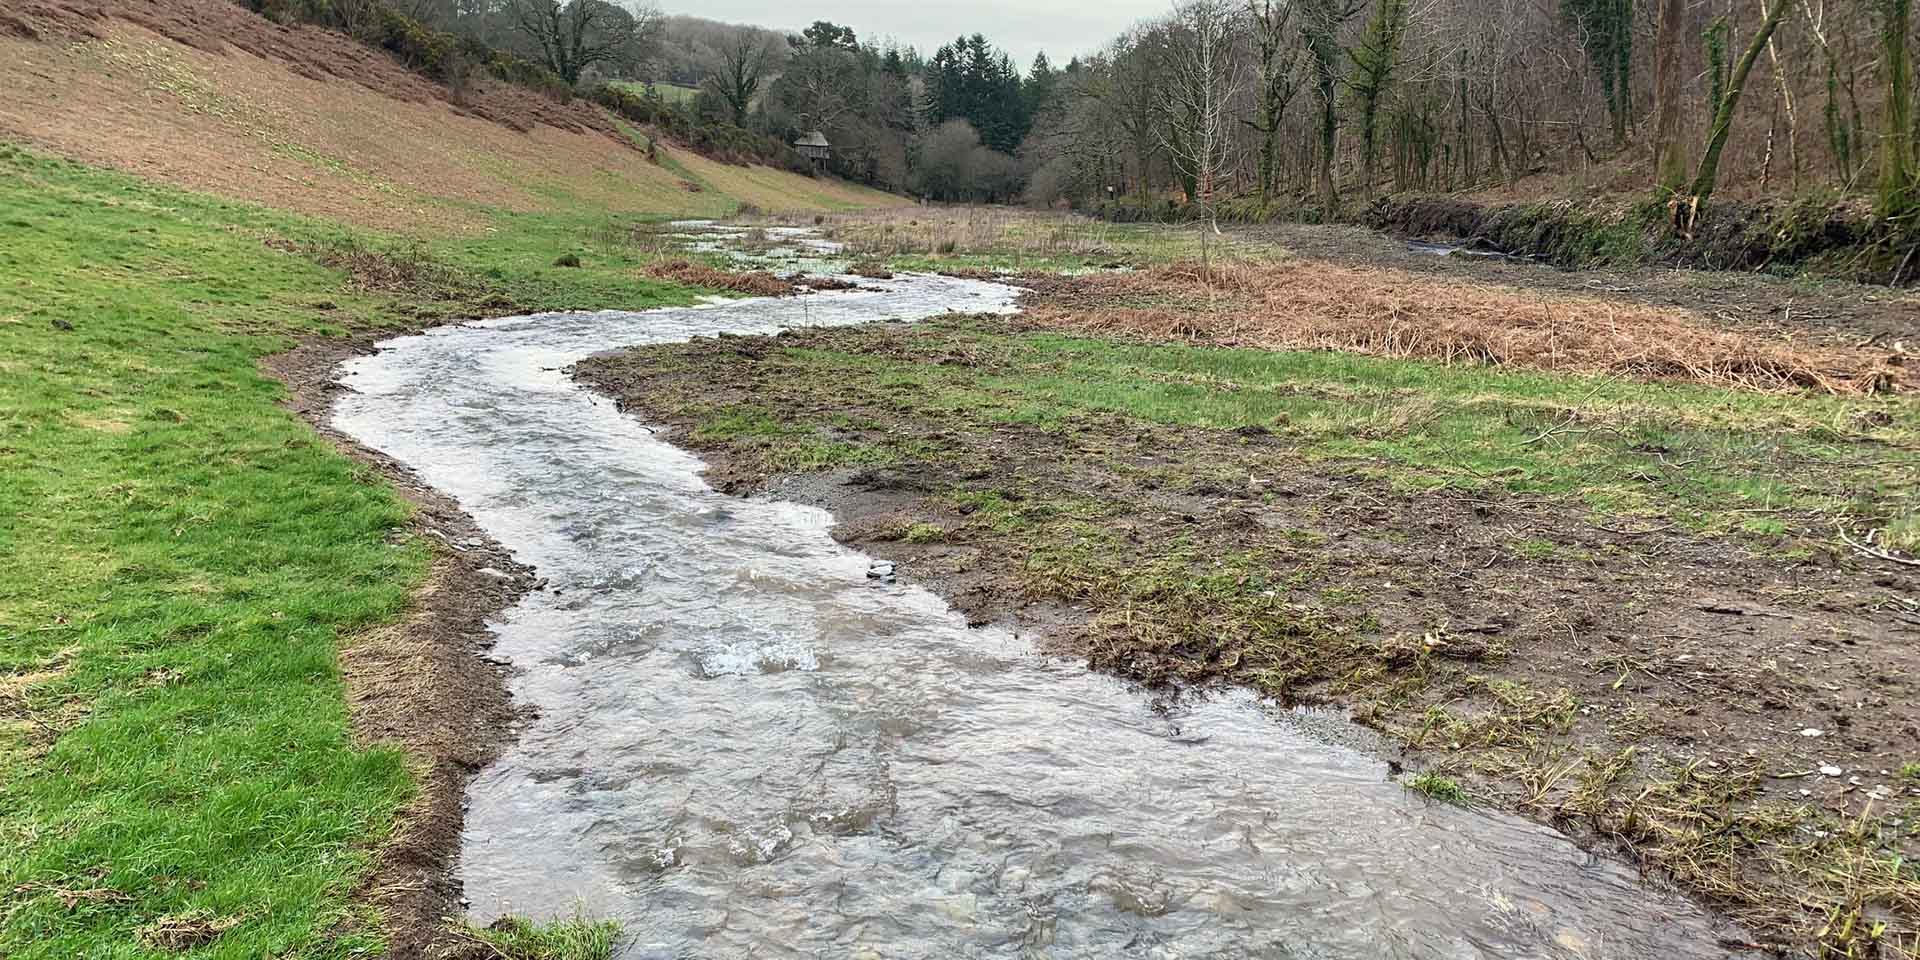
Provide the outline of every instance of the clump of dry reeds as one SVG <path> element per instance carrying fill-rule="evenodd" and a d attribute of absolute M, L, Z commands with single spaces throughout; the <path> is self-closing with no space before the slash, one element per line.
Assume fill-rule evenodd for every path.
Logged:
<path fill-rule="evenodd" d="M 1810 389 L 1837 394 L 1883 393 L 1893 388 L 1894 370 L 1882 355 L 1862 350 L 1802 345 L 1719 327 L 1684 311 L 1589 298 L 1548 296 L 1495 285 L 1460 283 L 1388 269 L 1362 269 L 1320 263 L 1214 264 L 1210 283 L 1196 264 L 1174 264 L 1129 274 L 1104 274 L 1037 283 L 1029 316 L 1036 323 L 1084 332 L 1275 349 L 1331 349 L 1387 357 L 1526 367 L 1541 370 L 1611 374 L 1639 379 L 1680 380 L 1754 390 Z"/>
<path fill-rule="evenodd" d="M 956 208 L 883 210 L 835 215 L 825 225 L 825 235 L 843 244 L 847 254 L 861 258 L 934 255 L 990 255 L 1039 258 L 1068 255 L 1085 258 L 1118 257 L 1122 253 L 1111 240 L 1113 228 L 1105 222 L 1053 213 L 996 208 Z"/>
<path fill-rule="evenodd" d="M 742 293 L 747 295 L 773 297 L 794 295 L 800 291 L 795 284 L 766 271 L 731 271 L 683 258 L 649 264 L 644 271 L 649 276 L 691 286 Z"/>

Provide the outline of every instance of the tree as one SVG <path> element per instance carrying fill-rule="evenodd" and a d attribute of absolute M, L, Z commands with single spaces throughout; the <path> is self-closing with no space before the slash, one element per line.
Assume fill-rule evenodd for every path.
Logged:
<path fill-rule="evenodd" d="M 1748 46 L 1732 75 L 1724 84 L 1715 99 L 1716 108 L 1707 143 L 1693 182 L 1691 206 L 1694 210 L 1705 204 L 1715 189 L 1720 158 L 1731 131 L 1732 121 L 1745 85 L 1755 62 L 1784 17 L 1789 0 L 1769 0 L 1765 19 Z"/>
<path fill-rule="evenodd" d="M 857 49 L 858 45 L 856 35 L 852 28 L 822 20 L 816 21 L 802 32 L 803 45 L 818 48 L 839 48 L 847 50 Z"/>
<path fill-rule="evenodd" d="M 1295 7 L 1293 0 L 1248 0 L 1247 14 L 1253 28 L 1253 39 L 1258 77 L 1259 102 L 1255 117 L 1242 121 L 1260 134 L 1257 185 L 1263 204 L 1270 200 L 1278 178 L 1279 133 L 1286 109 L 1300 87 L 1296 67 L 1298 49 L 1292 42 L 1292 18 Z"/>
<path fill-rule="evenodd" d="M 1600 81 L 1616 145 L 1624 144 L 1631 111 L 1631 97 L 1633 34 L 1633 0 L 1562 0 L 1562 8 L 1579 30 L 1581 45 Z"/>
<path fill-rule="evenodd" d="M 967 120 L 987 146 L 1004 152 L 1014 150 L 1025 137 L 1032 120 L 1021 78 L 1005 53 L 992 46 L 982 34 L 974 34 L 940 47 L 929 64 L 928 79 L 934 112 L 929 121 L 936 125 L 954 119 Z"/>
<path fill-rule="evenodd" d="M 1116 40 L 1112 55 L 1111 77 L 1105 91 L 1108 116 L 1130 147 L 1134 190 L 1143 206 L 1150 202 L 1154 176 L 1153 171 L 1161 151 L 1160 120 L 1160 93 L 1163 81 L 1162 59 L 1155 48 L 1155 32 L 1137 28 Z"/>
<path fill-rule="evenodd" d="M 1686 181 L 1687 152 L 1681 136 L 1682 84 L 1683 72 L 1681 36 L 1685 29 L 1685 0 L 1660 0 L 1656 55 L 1655 101 L 1656 121 L 1653 149 L 1656 187 L 1667 195 L 1676 194 Z"/>
<path fill-rule="evenodd" d="M 753 101 L 770 69 L 776 64 L 780 49 L 775 39 L 752 28 L 742 27 L 731 37 L 725 40 L 714 54 L 704 86 L 725 101 L 736 126 L 744 126 Z"/>
<path fill-rule="evenodd" d="M 1399 61 L 1401 40 L 1406 30 L 1408 12 L 1406 0 L 1380 0 L 1380 5 L 1366 27 L 1361 42 L 1348 53 L 1354 69 L 1347 83 L 1359 108 L 1362 151 L 1363 193 L 1370 198 L 1375 182 L 1378 115 Z"/>
<path fill-rule="evenodd" d="M 912 183 L 918 192 L 931 199 L 943 201 L 988 201 L 1008 198 L 1014 194 L 1016 177 L 1012 158 L 983 146 L 976 131 L 965 120 L 949 120 L 926 135 L 916 147 Z"/>
<path fill-rule="evenodd" d="M 1233 49 L 1236 27 L 1234 11 L 1225 0 L 1186 0 L 1176 4 L 1168 36 L 1168 80 L 1162 92 L 1166 120 L 1163 130 L 1163 144 L 1182 178 L 1189 184 L 1190 198 L 1211 222 L 1217 219 L 1216 192 L 1231 166 L 1228 154 L 1230 127 L 1228 107 L 1241 80 Z M 1203 269 L 1210 275 L 1205 230 L 1201 231 Z"/>
<path fill-rule="evenodd" d="M 1332 171 L 1338 132 L 1338 91 L 1344 79 L 1341 66 L 1344 58 L 1339 43 L 1339 32 L 1344 23 L 1358 11 L 1360 0 L 1302 0 L 1300 29 L 1314 68 L 1315 88 L 1320 109 L 1319 126 L 1318 178 L 1324 215 L 1331 217 L 1340 205 Z"/>
<path fill-rule="evenodd" d="M 1907 47 L 1911 0 L 1876 0 L 1882 20 L 1880 25 L 1887 90 L 1884 130 L 1881 141 L 1881 173 L 1879 204 L 1882 214 L 1890 218 L 1905 218 L 1920 202 L 1915 190 L 1920 183 L 1915 164 L 1910 55 Z"/>
<path fill-rule="evenodd" d="M 831 133 L 834 126 L 854 111 L 853 98 L 860 89 L 858 65 L 855 51 L 834 43 L 815 43 L 802 36 L 788 39 L 793 49 L 786 69 L 775 86 L 778 102 L 793 124 L 797 133 L 815 130 Z"/>
<path fill-rule="evenodd" d="M 1050 60 L 1043 51 L 1037 54 L 1026 79 L 1021 86 L 1023 109 L 1030 125 L 1032 120 L 1055 99 L 1061 74 L 1052 68 Z"/>
<path fill-rule="evenodd" d="M 621 5 L 601 0 L 571 0 L 563 5 L 559 0 L 504 0 L 514 26 L 539 53 L 547 68 L 570 84 L 578 83 L 584 70 L 598 66 L 617 68 L 636 66 L 646 58 L 660 38 L 663 21 L 659 8 L 644 0 L 625 0 Z"/>

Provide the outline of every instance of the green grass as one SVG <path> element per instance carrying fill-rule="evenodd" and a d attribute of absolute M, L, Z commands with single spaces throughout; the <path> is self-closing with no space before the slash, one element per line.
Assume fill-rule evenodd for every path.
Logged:
<path fill-rule="evenodd" d="M 224 930 L 196 957 L 354 957 L 378 950 L 377 928 L 349 896 L 414 786 L 399 751 L 352 746 L 336 657 L 342 638 L 397 616 L 424 573 L 430 548 L 406 535 L 407 508 L 382 481 L 344 458 L 278 404 L 284 391 L 257 373 L 256 359 L 346 321 L 394 325 L 423 306 L 353 289 L 343 274 L 266 241 L 322 244 L 349 231 L 249 206 L 155 186 L 0 144 L 0 764 L 0 957 L 34 958 L 167 956 L 140 939 L 167 918 L 199 917 Z M 493 237 L 428 247 L 521 305 L 648 306 L 687 294 L 606 268 L 553 269 L 554 249 L 588 221 L 572 213 L 551 218 L 506 217 Z M 398 247 L 398 240 L 360 235 L 370 247 Z"/>
<path fill-rule="evenodd" d="M 609 960 L 621 935 L 621 927 L 616 921 L 594 920 L 576 916 L 537 924 L 520 918 L 505 918 L 487 927 L 459 926 L 455 935 L 477 946 L 483 944 L 497 960 Z"/>
<path fill-rule="evenodd" d="M 901 538 L 904 542 L 915 544 L 927 544 L 943 542 L 947 536 L 947 531 L 942 527 L 936 524 L 922 522 L 913 524 L 904 531 Z"/>
<path fill-rule="evenodd" d="M 1410 778 L 1405 782 L 1408 788 L 1435 801 L 1457 806 L 1468 806 L 1468 799 L 1465 791 L 1457 781 L 1430 771 L 1424 771 Z"/>
<path fill-rule="evenodd" d="M 1804 513 L 1866 526 L 1886 526 L 1889 517 L 1911 518 L 1920 474 L 1920 405 L 1909 399 L 1765 394 L 1682 384 L 1652 384 L 1471 366 L 1451 366 L 1322 351 L 1266 351 L 1098 340 L 1042 332 L 1008 334 L 976 321 L 936 321 L 906 334 L 915 349 L 949 350 L 993 358 L 975 367 L 921 362 L 918 358 L 839 349 L 790 348 L 795 374 L 833 384 L 861 384 L 909 398 L 917 410 L 1067 430 L 1077 416 L 1115 413 L 1163 424 L 1224 429 L 1259 427 L 1293 440 L 1310 456 L 1347 460 L 1408 490 L 1497 486 L 1515 493 L 1579 498 L 1601 513 L 1662 515 L 1705 531 L 1777 536 L 1787 531 L 1772 511 Z M 1892 414 L 1892 424 L 1874 427 L 1859 416 L 1867 410 Z M 1911 520 L 1893 520 L 1893 529 L 1905 534 Z"/>

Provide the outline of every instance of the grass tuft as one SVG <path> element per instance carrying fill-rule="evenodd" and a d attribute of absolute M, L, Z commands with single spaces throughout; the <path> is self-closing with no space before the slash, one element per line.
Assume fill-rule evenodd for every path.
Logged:
<path fill-rule="evenodd" d="M 1456 806 L 1468 806 L 1467 794 L 1457 780 L 1431 771 L 1423 771 L 1406 780 L 1406 787 L 1432 800 Z"/>
<path fill-rule="evenodd" d="M 518 917 L 504 917 L 482 928 L 462 923 L 451 925 L 453 938 L 469 947 L 490 951 L 489 960 L 610 960 L 622 934 L 620 923 L 612 920 L 592 920 L 577 916 L 537 923 Z"/>

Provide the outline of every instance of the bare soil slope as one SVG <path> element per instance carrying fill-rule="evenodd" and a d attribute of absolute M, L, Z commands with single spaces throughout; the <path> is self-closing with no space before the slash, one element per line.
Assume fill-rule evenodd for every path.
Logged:
<path fill-rule="evenodd" d="M 457 92 L 410 73 L 384 53 L 322 28 L 278 25 L 224 0 L 37 0 L 0 12 L 0 136 L 22 139 L 64 155 L 177 185 L 377 228 L 475 228 L 483 221 L 478 206 L 525 212 L 567 202 L 622 212 L 691 215 L 723 214 L 739 200 L 774 209 L 819 210 L 903 202 L 889 194 L 764 168 L 733 168 L 669 148 L 662 163 L 650 162 L 612 117 L 584 100 L 565 104 L 481 77 Z"/>

